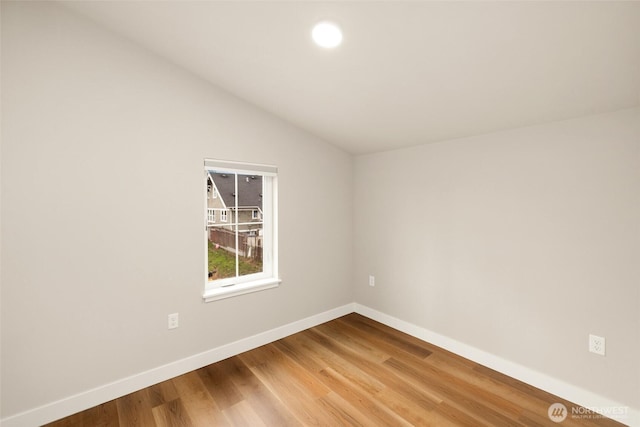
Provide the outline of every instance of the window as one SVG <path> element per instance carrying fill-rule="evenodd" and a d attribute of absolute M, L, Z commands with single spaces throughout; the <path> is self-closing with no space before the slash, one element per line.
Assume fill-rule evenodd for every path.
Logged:
<path fill-rule="evenodd" d="M 277 262 L 277 169 L 272 166 L 239 163 L 206 159 L 204 163 L 205 181 L 207 186 L 205 239 L 206 267 L 204 299 L 210 301 L 279 286 Z M 215 222 L 215 210 L 219 211 L 219 222 Z"/>

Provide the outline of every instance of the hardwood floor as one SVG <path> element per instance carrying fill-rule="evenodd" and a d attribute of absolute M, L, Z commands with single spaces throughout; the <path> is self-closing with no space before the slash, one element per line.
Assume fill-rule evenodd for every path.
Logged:
<path fill-rule="evenodd" d="M 572 416 L 572 408 L 576 405 L 357 314 L 351 314 L 275 342 L 142 390 L 50 424 L 51 427 L 91 426 L 159 426 L 380 426 L 619 426 L 623 424 L 592 414 Z M 557 402 L 565 404 L 569 415 L 561 424 L 553 423 L 548 416 L 549 405 Z"/>

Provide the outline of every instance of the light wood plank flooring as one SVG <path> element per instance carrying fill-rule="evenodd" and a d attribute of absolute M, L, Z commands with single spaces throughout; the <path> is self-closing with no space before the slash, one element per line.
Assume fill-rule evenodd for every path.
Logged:
<path fill-rule="evenodd" d="M 578 419 L 570 413 L 576 405 L 357 314 L 351 314 L 275 342 L 128 395 L 53 423 L 51 427 L 96 426 L 249 426 L 395 426 L 622 426 L 617 422 L 591 414 Z M 558 401 L 568 408 L 568 417 L 559 425 L 548 418 L 549 406 Z"/>

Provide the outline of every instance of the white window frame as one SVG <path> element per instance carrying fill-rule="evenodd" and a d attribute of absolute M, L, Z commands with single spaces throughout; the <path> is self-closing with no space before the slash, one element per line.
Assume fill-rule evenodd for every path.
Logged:
<path fill-rule="evenodd" d="M 226 210 L 221 210 L 220 213 L 220 222 L 228 222 L 228 211 Z"/>
<path fill-rule="evenodd" d="M 205 226 L 204 240 L 204 275 L 205 286 L 203 298 L 206 302 L 214 301 L 240 295 L 277 287 L 281 282 L 278 271 L 277 218 L 277 168 L 274 166 L 226 161 L 218 160 L 204 159 L 205 176 L 211 171 L 240 175 L 260 175 L 263 179 L 262 215 L 263 267 L 263 272 L 239 276 L 237 272 L 235 277 L 226 278 L 213 281 L 208 281 L 208 239 L 209 229 Z M 207 218 L 207 204 L 205 195 L 205 225 Z M 239 207 L 235 205 L 236 212 Z M 222 222 L 222 210 L 220 219 Z"/>
<path fill-rule="evenodd" d="M 252 212 L 252 220 L 259 219 L 260 219 L 259 210 L 257 209 L 253 209 Z"/>

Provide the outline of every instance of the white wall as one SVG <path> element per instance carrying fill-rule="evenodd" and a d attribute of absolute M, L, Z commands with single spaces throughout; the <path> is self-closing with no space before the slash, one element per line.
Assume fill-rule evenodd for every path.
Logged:
<path fill-rule="evenodd" d="M 355 206 L 356 302 L 462 343 L 629 406 L 640 409 L 640 221 L 640 108 L 614 113 L 359 157 L 355 161 Z M 587 336 L 590 332 L 607 338 L 607 357 L 587 353 Z M 368 287 L 368 274 L 376 275 L 376 287 Z"/>
<path fill-rule="evenodd" d="M 2 4 L 2 418 L 171 362 L 352 302 L 352 157 L 347 154 L 239 100 L 56 5 L 27 2 Z M 203 161 L 205 157 L 271 164 L 279 166 L 280 220 L 280 270 L 283 283 L 279 288 L 207 304 L 203 303 Z M 180 329 L 167 331 L 167 313 L 180 312 Z"/>

